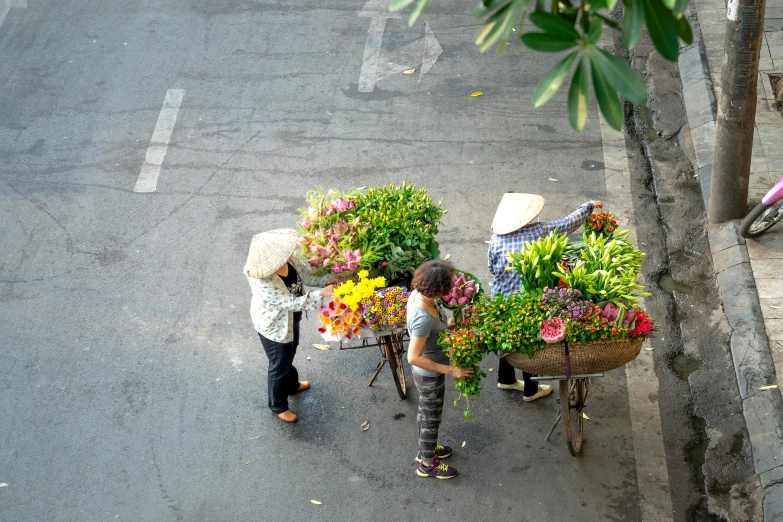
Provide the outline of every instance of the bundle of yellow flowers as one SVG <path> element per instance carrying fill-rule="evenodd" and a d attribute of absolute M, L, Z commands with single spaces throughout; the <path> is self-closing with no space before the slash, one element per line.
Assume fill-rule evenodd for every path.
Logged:
<path fill-rule="evenodd" d="M 374 295 L 377 289 L 384 287 L 386 282 L 384 277 L 368 278 L 369 274 L 365 269 L 357 273 L 358 279 L 357 283 L 351 280 L 343 282 L 340 286 L 335 289 L 334 294 L 342 299 L 342 302 L 346 304 L 352 311 L 357 311 L 362 304 L 367 304 L 372 296 Z"/>
<path fill-rule="evenodd" d="M 368 278 L 369 273 L 363 270 L 358 273 L 358 281 L 354 282 L 350 280 L 343 283 L 334 291 L 334 296 L 331 301 L 321 308 L 318 318 L 323 325 L 317 329 L 327 341 L 338 340 L 345 338 L 350 339 L 354 336 L 358 335 L 362 327 L 366 326 L 360 309 L 364 305 L 369 304 L 377 289 L 385 284 L 385 279 L 381 277 L 375 278 Z"/>

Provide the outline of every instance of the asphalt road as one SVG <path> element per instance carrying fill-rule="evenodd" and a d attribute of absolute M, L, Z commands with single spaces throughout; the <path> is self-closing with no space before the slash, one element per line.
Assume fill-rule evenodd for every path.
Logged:
<path fill-rule="evenodd" d="M 379 358 L 375 350 L 317 352 L 314 317 L 306 321 L 297 366 L 314 388 L 291 402 L 301 421 L 283 426 L 266 408 L 266 361 L 248 315 L 250 294 L 242 270 L 251 235 L 263 230 L 293 225 L 307 190 L 318 185 L 340 189 L 406 180 L 426 187 L 448 210 L 439 235 L 442 253 L 488 282 L 485 242 L 495 208 L 505 190 L 536 192 L 548 198 L 543 218 L 559 217 L 585 201 L 606 196 L 601 136 L 594 105 L 584 134 L 574 135 L 565 120 L 563 92 L 542 109 L 532 110 L 531 91 L 554 60 L 527 52 L 479 55 L 472 42 L 476 30 L 472 3 L 438 0 L 412 30 L 400 19 L 387 19 L 375 75 L 362 70 L 372 16 L 360 16 L 362 1 L 128 3 L 114 0 L 30 1 L 26 8 L 11 9 L 0 27 L 0 420 L 0 520 L 377 520 L 640 520 L 640 502 L 626 380 L 622 369 L 594 382 L 584 457 L 571 458 L 558 428 L 551 443 L 543 441 L 558 407 L 554 396 L 528 405 L 519 394 L 495 389 L 491 372 L 471 423 L 463 419 L 450 383 L 441 440 L 457 447 L 452 461 L 462 475 L 448 482 L 418 479 L 414 474 L 416 393 L 400 402 L 386 370 L 371 389 L 365 386 Z M 168 89 L 185 90 L 155 193 L 133 192 Z M 429 40 L 425 20 L 442 50 L 429 71 L 419 75 Z M 361 76 L 373 84 L 373 92 L 360 92 Z M 398 66 L 417 67 L 415 75 L 400 75 Z"/>

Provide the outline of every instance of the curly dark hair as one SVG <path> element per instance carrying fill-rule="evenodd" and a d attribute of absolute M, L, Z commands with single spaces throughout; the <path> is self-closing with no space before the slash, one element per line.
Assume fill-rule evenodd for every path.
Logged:
<path fill-rule="evenodd" d="M 436 259 L 424 263 L 417 268 L 413 276 L 412 287 L 425 297 L 434 298 L 438 298 L 447 295 L 450 291 L 452 287 L 452 277 L 455 272 L 454 266 L 446 260 Z"/>

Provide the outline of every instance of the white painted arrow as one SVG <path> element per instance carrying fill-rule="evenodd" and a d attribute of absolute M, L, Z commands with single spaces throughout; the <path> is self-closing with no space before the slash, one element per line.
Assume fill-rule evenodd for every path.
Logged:
<path fill-rule="evenodd" d="M 424 53 L 422 60 L 421 70 L 419 80 L 430 70 L 437 60 L 440 55 L 442 54 L 443 50 L 436 38 L 428 23 L 425 24 L 425 35 L 424 42 L 425 46 Z"/>
<path fill-rule="evenodd" d="M 399 13 L 389 13 L 388 8 L 389 0 L 369 0 L 358 14 L 362 17 L 370 17 L 371 21 L 369 30 L 359 79 L 358 92 L 373 92 L 377 76 L 379 57 L 387 19 L 391 18 L 400 19 Z"/>
<path fill-rule="evenodd" d="M 4 20 L 11 8 L 28 8 L 27 0 L 0 0 L 0 26 Z"/>
<path fill-rule="evenodd" d="M 395 75 L 414 67 L 419 67 L 419 83 L 422 78 L 433 66 L 443 51 L 428 23 L 426 23 L 423 36 L 415 41 L 393 51 L 386 50 L 382 51 L 376 76 L 376 81 Z"/>

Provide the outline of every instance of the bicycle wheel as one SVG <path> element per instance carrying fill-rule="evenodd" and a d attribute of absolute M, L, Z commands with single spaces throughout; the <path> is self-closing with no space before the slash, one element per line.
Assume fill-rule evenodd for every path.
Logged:
<path fill-rule="evenodd" d="M 396 339 L 392 339 L 390 335 L 385 341 L 386 357 L 390 367 L 396 389 L 401 400 L 407 399 L 407 385 L 404 371 L 404 367 L 402 357 L 402 339 Z"/>
<path fill-rule="evenodd" d="M 584 440 L 583 435 L 583 412 L 586 395 L 585 379 L 576 379 L 574 380 L 563 380 L 559 381 L 561 416 L 564 426 L 564 431 L 570 453 L 574 456 L 578 456 L 581 454 Z"/>
<path fill-rule="evenodd" d="M 769 229 L 783 219 L 783 200 L 779 200 L 771 205 L 759 204 L 745 217 L 740 226 L 740 235 L 745 238 L 753 238 L 758 236 Z"/>

